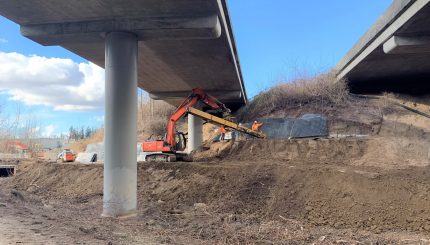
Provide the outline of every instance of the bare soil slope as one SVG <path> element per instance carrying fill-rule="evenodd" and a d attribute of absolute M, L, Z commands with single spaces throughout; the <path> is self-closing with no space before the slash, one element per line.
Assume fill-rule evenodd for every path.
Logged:
<path fill-rule="evenodd" d="M 13 243 L 22 241 L 29 232 L 44 238 L 45 243 L 134 244 L 160 243 L 185 244 L 430 244 L 430 142 L 430 124 L 428 119 L 392 105 L 361 99 L 353 99 L 343 106 L 318 108 L 315 103 L 285 110 L 272 111 L 268 116 L 288 116 L 319 112 L 326 116 L 330 123 L 331 138 L 325 139 L 269 140 L 256 140 L 236 142 L 209 143 L 195 154 L 195 163 L 139 163 L 138 168 L 138 217 L 128 220 L 101 219 L 100 215 L 102 207 L 103 165 L 60 164 L 49 162 L 23 162 L 18 164 L 18 173 L 14 178 L 0 179 L 0 212 L 5 214 L 0 219 L 0 234 Z M 10 230 L 22 230 L 23 225 L 28 228 L 22 239 L 18 235 L 10 236 Z"/>
<path fill-rule="evenodd" d="M 102 165 L 57 164 L 44 162 L 28 162 L 20 164 L 18 175 L 12 179 L 2 179 L 1 202 L 16 212 L 15 216 L 24 219 L 33 219 L 44 224 L 62 227 L 64 233 L 83 241 L 111 242 L 125 244 L 150 241 L 160 243 L 225 244 L 242 243 L 282 244 L 286 243 L 349 244 L 358 242 L 388 244 L 409 241 L 415 242 L 428 241 L 430 233 L 430 207 L 428 203 L 430 196 L 430 167 L 423 163 L 421 167 L 411 166 L 407 163 L 398 168 L 382 164 L 360 165 L 354 159 L 361 159 L 369 149 L 369 142 L 365 139 L 344 139 L 312 140 L 254 141 L 224 144 L 229 153 L 205 163 L 139 163 L 138 174 L 139 217 L 131 220 L 118 222 L 99 218 L 102 202 Z"/>

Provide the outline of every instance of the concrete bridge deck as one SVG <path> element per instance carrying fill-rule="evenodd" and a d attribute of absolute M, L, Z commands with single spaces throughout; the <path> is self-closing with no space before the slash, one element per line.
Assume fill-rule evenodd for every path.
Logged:
<path fill-rule="evenodd" d="M 348 80 L 353 92 L 362 93 L 389 91 L 421 94 L 430 92 L 430 62 L 428 62 L 430 57 L 430 0 L 395 0 L 390 7 L 346 55 L 338 64 L 336 68 L 339 79 L 344 78 Z"/>
<path fill-rule="evenodd" d="M 97 0 L 75 1 L 40 0 L 16 0 L 12 1 L 0 1 L 0 14 L 12 20 L 20 25 L 22 34 L 36 42 L 46 46 L 56 45 L 61 46 L 102 67 L 105 67 L 105 33 L 115 31 L 123 31 L 135 33 L 138 39 L 138 86 L 148 92 L 153 98 L 160 99 L 176 104 L 188 95 L 192 88 L 199 87 L 216 96 L 233 109 L 237 108 L 245 104 L 247 99 L 244 87 L 228 10 L 226 0 L 117 0 L 107 1 Z"/>

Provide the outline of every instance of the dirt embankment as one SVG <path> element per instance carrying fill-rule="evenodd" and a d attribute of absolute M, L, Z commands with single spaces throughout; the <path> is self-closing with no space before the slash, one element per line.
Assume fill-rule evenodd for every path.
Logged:
<path fill-rule="evenodd" d="M 322 139 L 273 140 L 256 140 L 221 143 L 214 143 L 198 152 L 194 156 L 195 161 L 251 161 L 276 162 L 280 164 L 293 164 L 297 161 L 309 164 L 336 164 L 340 166 L 345 165 L 379 167 L 388 169 L 397 168 L 405 168 L 411 166 L 426 166 L 430 164 L 430 145 L 426 139 L 422 139 L 391 136 L 393 137 L 370 137 L 356 138 L 352 137 L 344 138 Z"/>
<path fill-rule="evenodd" d="M 213 160 L 224 161 L 276 161 L 287 164 L 291 161 L 297 161 L 313 163 L 313 162 L 326 163 L 343 163 L 347 157 L 353 159 L 362 156 L 367 147 L 367 139 L 345 139 L 305 139 L 283 140 L 257 140 L 222 142 L 214 143 L 193 155 L 196 161 L 209 161 Z"/>
<path fill-rule="evenodd" d="M 383 107 L 367 102 L 325 112 L 329 120 L 333 139 L 258 140 L 209 144 L 194 156 L 197 163 L 143 163 L 138 165 L 138 202 L 139 216 L 133 220 L 121 222 L 101 220 L 103 165 L 58 164 L 43 162 L 20 162 L 17 176 L 8 180 L 1 180 L 0 199 L 6 195 L 17 210 L 16 215 L 30 215 L 22 212 L 21 207 L 35 208 L 30 212 L 45 215 L 53 225 L 71 227 L 78 232 L 75 237 L 85 236 L 127 244 L 141 242 L 150 237 L 161 243 L 194 244 L 226 244 L 239 243 L 283 244 L 287 243 L 298 244 L 310 243 L 319 244 L 393 244 L 397 243 L 416 244 L 429 242 L 430 232 L 430 146 L 429 142 L 430 128 L 428 120 L 397 108 Z M 9 193 L 22 193 L 26 204 L 19 206 L 16 195 Z M 303 106 L 297 113 L 308 113 Z M 67 224 L 53 216 L 66 220 Z M 51 210 L 56 210 L 54 215 L 50 215 Z M 121 231 L 118 235 L 112 231 Z"/>
<path fill-rule="evenodd" d="M 103 166 L 101 165 L 64 164 L 56 164 L 53 162 L 48 162 L 39 161 L 35 162 L 24 162 L 18 166 L 18 174 L 13 182 L 22 190 L 43 195 L 46 198 L 60 198 L 65 199 L 90 195 L 97 193 L 102 193 L 103 177 Z"/>
<path fill-rule="evenodd" d="M 428 234 L 430 230 L 430 207 L 428 203 L 430 196 L 430 167 L 418 167 L 389 170 L 377 167 L 360 167 L 352 166 L 347 163 L 341 165 L 324 162 L 313 164 L 308 162 L 261 161 L 242 160 L 213 163 L 152 163 L 141 164 L 138 168 L 138 193 L 140 214 L 153 223 L 162 226 L 178 225 L 188 234 L 200 233 L 201 239 L 214 240 L 230 234 L 226 230 L 222 231 L 218 228 L 230 222 L 238 225 L 237 229 L 244 229 L 249 226 L 266 222 L 282 222 L 286 220 L 295 220 L 308 227 L 329 227 L 339 229 L 352 229 L 372 231 L 378 233 L 388 231 L 412 231 Z M 67 209 L 78 203 L 92 204 L 89 200 L 101 200 L 102 190 L 102 165 L 85 166 L 45 163 L 21 164 L 19 173 L 11 183 L 14 188 L 41 197 L 47 202 L 51 201 Z M 195 217 L 196 209 L 203 210 L 203 220 Z"/>

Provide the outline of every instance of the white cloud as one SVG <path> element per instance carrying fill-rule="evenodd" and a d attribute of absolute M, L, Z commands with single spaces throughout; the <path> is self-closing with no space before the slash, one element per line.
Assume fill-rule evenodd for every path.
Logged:
<path fill-rule="evenodd" d="M 100 123 L 104 123 L 104 119 L 105 119 L 104 115 L 102 116 L 95 116 L 94 119 L 95 121 Z"/>
<path fill-rule="evenodd" d="M 12 100 L 20 101 L 28 105 L 44 105 L 53 107 L 55 110 L 70 111 L 91 111 L 103 109 L 104 99 L 104 70 L 101 68 L 91 63 L 75 63 L 71 59 L 49 58 L 34 55 L 32 56 L 27 56 L 17 53 L 10 53 L 0 52 L 0 92 L 6 92 Z"/>
<path fill-rule="evenodd" d="M 55 131 L 57 128 L 58 127 L 52 124 L 50 125 L 48 125 L 43 128 L 42 137 L 51 137 L 55 136 Z"/>
<path fill-rule="evenodd" d="M 8 43 L 8 40 L 4 38 L 1 38 L 0 36 L 0 43 Z"/>
<path fill-rule="evenodd" d="M 32 127 L 34 128 L 30 128 L 30 130 L 29 130 L 31 134 L 38 134 L 36 133 L 40 132 L 40 127 Z"/>

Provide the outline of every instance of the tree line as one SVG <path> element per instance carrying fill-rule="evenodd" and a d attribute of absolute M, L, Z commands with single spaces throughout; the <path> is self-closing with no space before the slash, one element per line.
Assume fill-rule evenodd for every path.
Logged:
<path fill-rule="evenodd" d="M 77 140 L 84 139 L 88 138 L 92 136 L 96 133 L 98 129 L 97 128 L 85 127 L 84 126 L 78 127 L 71 126 L 69 129 L 69 139 Z"/>

